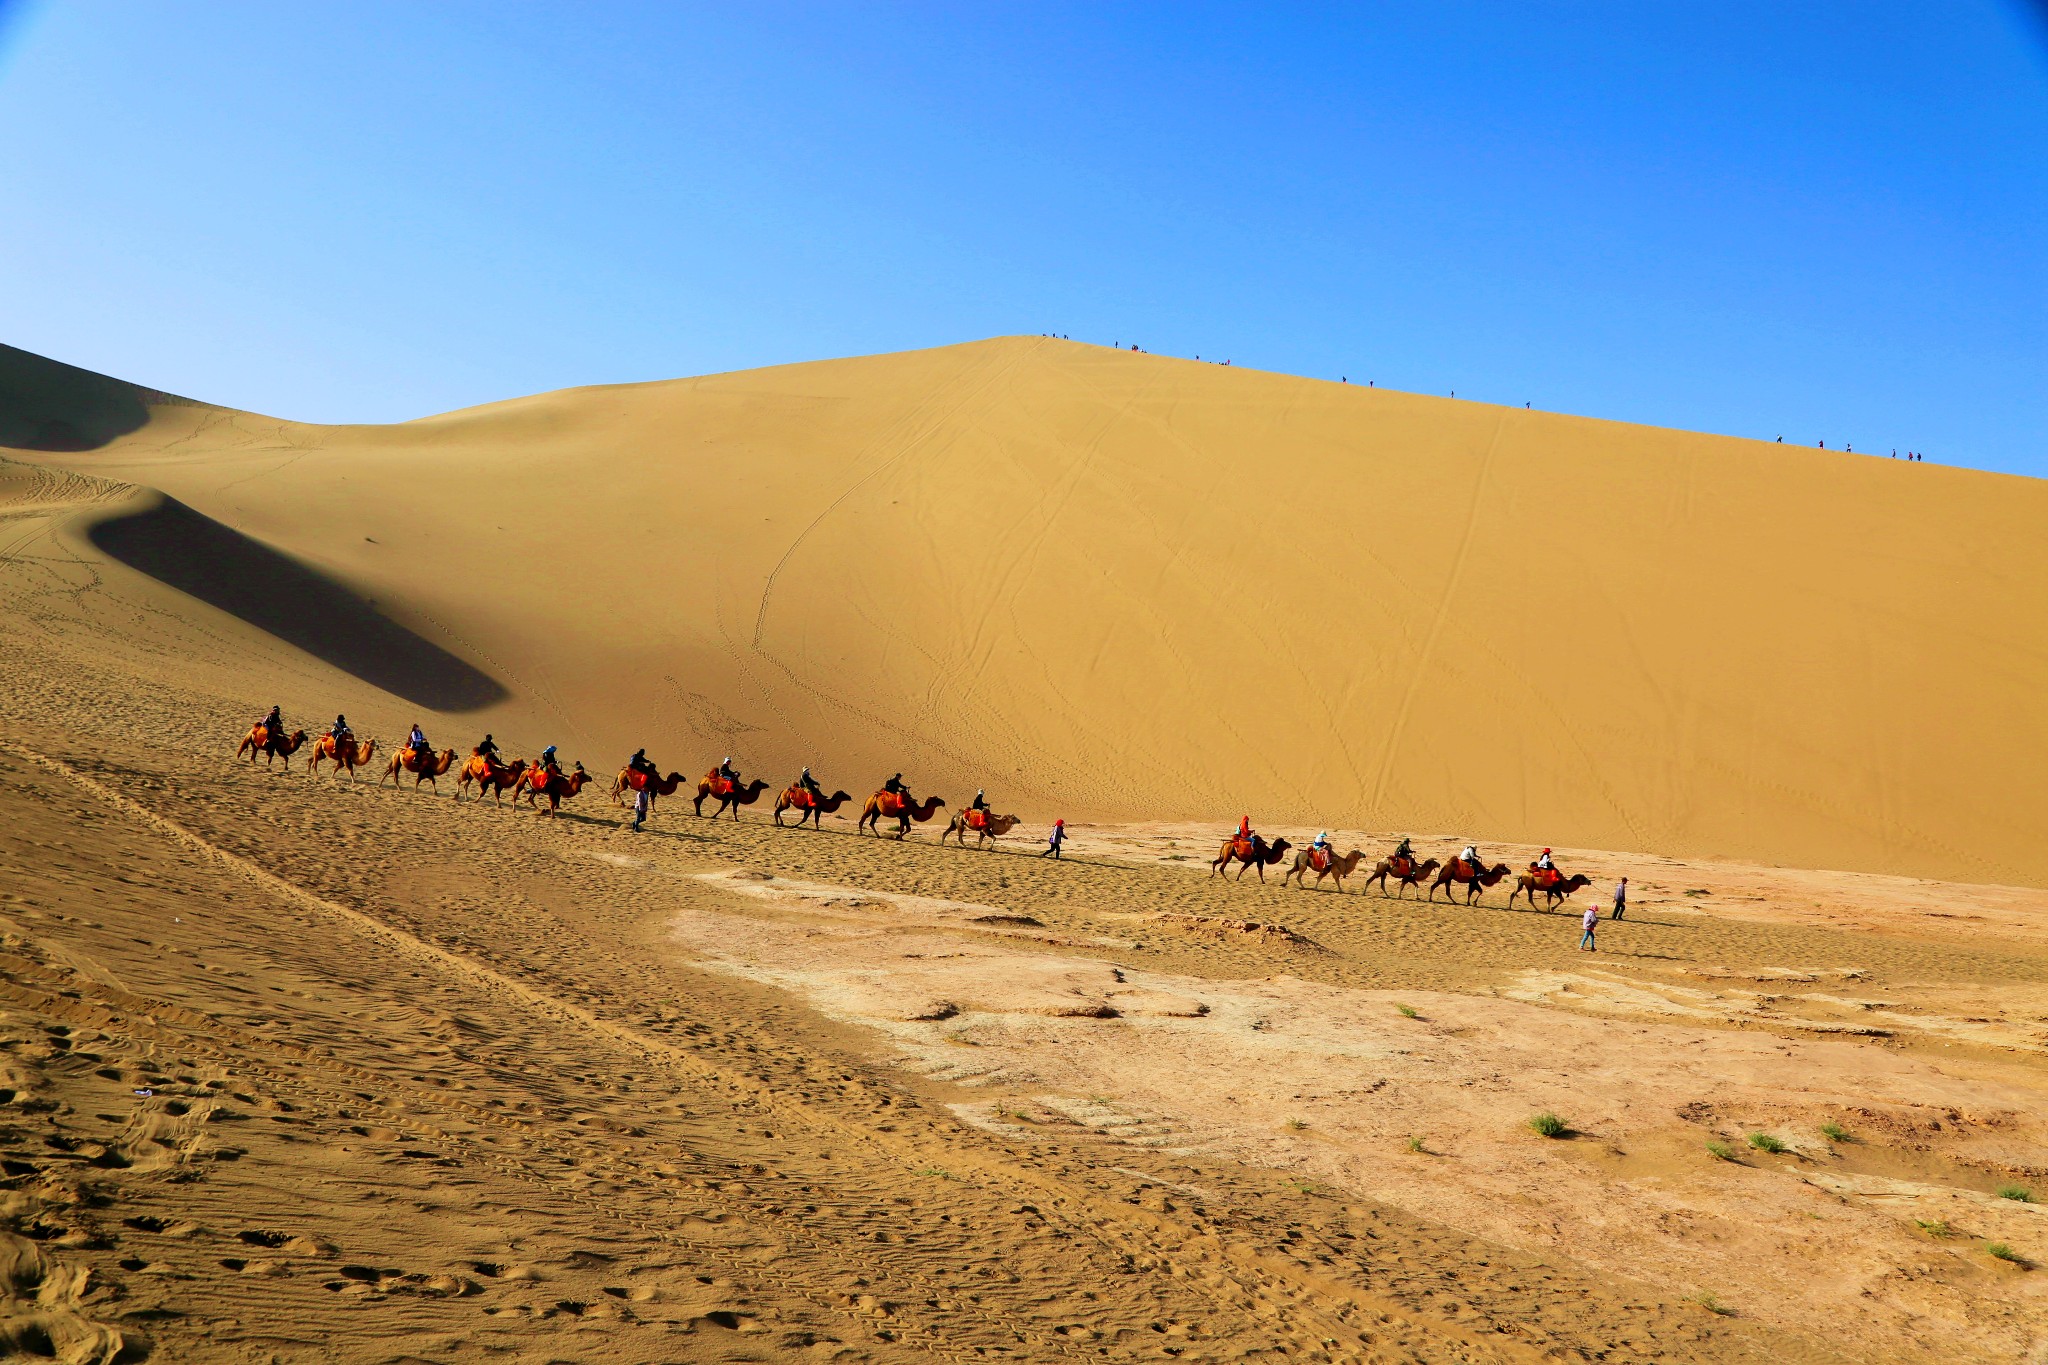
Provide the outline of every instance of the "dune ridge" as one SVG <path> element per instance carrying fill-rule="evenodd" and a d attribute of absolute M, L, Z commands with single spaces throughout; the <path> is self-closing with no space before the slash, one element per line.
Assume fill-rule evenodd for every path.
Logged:
<path fill-rule="evenodd" d="M 337 583 L 480 679 L 462 704 L 413 693 L 448 728 L 561 744 L 599 766 L 644 744 L 666 767 L 707 766 L 723 754 L 778 783 L 808 762 L 828 784 L 858 791 L 892 772 L 953 798 L 985 784 L 1003 805 L 1043 815 L 1329 824 L 2029 885 L 2048 885 L 2048 854 L 2031 835 L 2048 796 L 2048 731 L 2033 698 L 2048 642 L 2042 482 L 1348 386 L 1031 337 L 648 384 L 564 390 L 386 427 L 319 427 L 185 403 L 143 406 L 144 421 L 85 450 L 22 449 L 13 458 L 149 488 Z M 384 730 L 408 723 L 398 700 L 369 695 Z M 310 687 L 289 700 L 308 713 L 330 703 Z"/>

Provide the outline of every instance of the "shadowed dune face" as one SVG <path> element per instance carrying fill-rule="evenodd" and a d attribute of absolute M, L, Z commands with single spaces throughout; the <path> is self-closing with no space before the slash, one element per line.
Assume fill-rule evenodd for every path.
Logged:
<path fill-rule="evenodd" d="M 119 562 L 232 615 L 266 633 L 387 692 L 438 712 L 473 712 L 502 701 L 509 695 L 496 680 L 389 618 L 342 584 L 255 540 L 198 513 L 172 498 L 152 495 L 141 509 L 110 517 L 86 530 L 92 544 Z"/>
<path fill-rule="evenodd" d="M 144 426 L 149 419 L 150 398 L 165 398 L 133 385 L 0 344 L 0 446 L 44 452 L 77 452 L 97 449 Z"/>

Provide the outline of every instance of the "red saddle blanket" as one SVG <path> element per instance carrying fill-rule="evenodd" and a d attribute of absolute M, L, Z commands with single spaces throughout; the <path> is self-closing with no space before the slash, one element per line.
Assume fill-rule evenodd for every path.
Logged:
<path fill-rule="evenodd" d="M 1396 877 L 1404 879 L 1412 875 L 1415 865 L 1412 859 L 1404 857 L 1397 857 L 1390 860 L 1390 869 Z"/>
<path fill-rule="evenodd" d="M 1327 871 L 1331 865 L 1332 855 L 1328 850 L 1318 851 L 1312 850 L 1310 856 L 1310 865 L 1312 869 L 1321 872 Z"/>
<path fill-rule="evenodd" d="M 788 804 L 791 808 L 802 809 L 810 809 L 814 807 L 815 803 L 809 791 L 801 786 L 791 787 L 788 793 Z"/>
<path fill-rule="evenodd" d="M 978 809 L 970 809 L 966 814 L 967 825 L 977 830 L 985 830 L 987 826 L 987 813 Z"/>
<path fill-rule="evenodd" d="M 1254 857 L 1256 851 L 1253 841 L 1235 837 L 1230 844 L 1231 850 L 1240 861 L 1250 862 Z"/>
<path fill-rule="evenodd" d="M 901 815 L 907 809 L 907 802 L 901 794 L 887 792 L 881 792 L 876 797 L 877 809 L 880 814 L 893 817 Z"/>
<path fill-rule="evenodd" d="M 1555 869 L 1541 869 L 1531 865 L 1533 884 L 1539 889 L 1549 890 L 1563 880 L 1561 873 Z"/>
<path fill-rule="evenodd" d="M 722 797 L 730 795 L 734 792 L 736 784 L 731 780 L 714 775 L 706 779 L 708 790 L 711 795 Z"/>

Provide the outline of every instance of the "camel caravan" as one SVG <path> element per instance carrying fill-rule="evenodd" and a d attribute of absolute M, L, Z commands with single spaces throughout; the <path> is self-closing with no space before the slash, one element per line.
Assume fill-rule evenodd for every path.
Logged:
<path fill-rule="evenodd" d="M 453 748 L 434 750 L 416 723 L 405 743 L 389 754 L 378 782 L 398 786 L 409 773 L 416 791 L 454 773 L 454 799 L 480 805 L 487 795 L 499 809 L 506 800 L 552 818 L 592 780 L 579 760 L 564 772 L 551 744 L 537 758 L 506 760 L 489 734 L 462 760 Z M 1507 907 L 1522 899 L 1533 911 L 1539 893 L 1552 912 L 1592 880 L 1557 870 L 1548 847 L 1518 875 L 1504 863 L 1485 864 L 1472 844 L 1447 861 L 1418 859 L 1405 837 L 1389 857 L 1377 859 L 1360 883 L 1360 894 L 1376 886 L 1380 896 L 1404 900 L 1412 889 L 1432 903 L 1440 890 L 1448 903 L 1461 891 L 1463 905 L 1476 905 L 1486 891 L 1513 877 Z M 1327 880 L 1339 895 L 1373 856 L 1359 847 L 1340 854 L 1324 834 L 1299 850 L 1283 837 L 1269 842 L 1252 828 L 1247 816 L 1211 862 L 1211 877 L 1222 877 L 1234 864 L 1238 881 L 1250 869 L 1263 884 L 1266 869 L 1286 863 L 1280 885 L 1320 890 Z M 307 772 L 318 772 L 325 763 L 353 782 L 358 768 L 368 768 L 381 741 L 357 739 L 341 715 L 327 732 L 310 740 L 305 729 L 288 730 L 275 706 L 242 739 L 235 755 L 270 767 L 307 749 Z M 947 806 L 941 797 L 914 798 L 898 772 L 864 802 L 855 832 L 900 841 Z M 662 773 L 641 749 L 618 771 L 609 788 L 612 805 L 634 810 L 633 830 L 640 829 L 657 801 L 683 790 L 688 779 L 680 772 Z M 744 781 L 728 756 L 695 783 L 692 813 L 716 819 L 756 804 L 771 785 L 760 777 Z M 822 820 L 854 800 L 844 789 L 826 795 L 807 769 L 775 796 L 771 818 L 779 829 L 792 811 L 795 826 L 822 830 Z M 964 850 L 970 832 L 978 849 L 995 850 L 1023 817 L 991 811 L 982 791 L 966 809 L 951 815 L 938 843 L 951 839 Z M 1065 829 L 1061 821 L 1047 853 L 1057 854 Z"/>

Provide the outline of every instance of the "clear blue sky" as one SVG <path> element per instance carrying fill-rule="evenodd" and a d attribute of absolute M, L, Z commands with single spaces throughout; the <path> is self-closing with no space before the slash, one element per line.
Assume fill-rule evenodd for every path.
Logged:
<path fill-rule="evenodd" d="M 394 420 L 569 384 L 647 379 L 1041 331 L 1314 376 L 1839 448 L 1925 450 L 1938 460 L 2048 476 L 2048 24 L 2014 3 L 1613 4 L 1207 5 L 158 4 L 0 0 L 0 340 L 196 397 L 309 420 Z"/>

